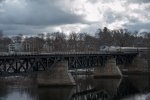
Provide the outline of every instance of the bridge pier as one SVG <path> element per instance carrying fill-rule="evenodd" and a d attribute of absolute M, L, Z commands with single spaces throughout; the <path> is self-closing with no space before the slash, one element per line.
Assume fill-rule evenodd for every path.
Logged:
<path fill-rule="evenodd" d="M 124 66 L 128 68 L 128 69 L 126 73 L 127 74 L 149 74 L 148 62 L 149 61 L 145 59 L 140 57 L 138 54 L 133 60 L 131 64 L 127 65 Z"/>
<path fill-rule="evenodd" d="M 56 63 L 51 70 L 46 71 L 42 72 L 38 72 L 37 79 L 37 80 L 39 87 L 52 86 L 66 86 L 75 85 L 75 82 L 71 74 L 69 73 L 68 72 L 68 62 L 66 61 L 63 61 Z"/>
<path fill-rule="evenodd" d="M 122 76 L 122 74 L 120 70 L 116 64 L 116 58 L 110 58 L 112 59 L 108 59 L 105 64 L 106 65 L 101 66 L 97 66 L 95 70 L 94 75 L 95 78 L 100 78 L 98 77 L 103 78 L 121 78 Z"/>

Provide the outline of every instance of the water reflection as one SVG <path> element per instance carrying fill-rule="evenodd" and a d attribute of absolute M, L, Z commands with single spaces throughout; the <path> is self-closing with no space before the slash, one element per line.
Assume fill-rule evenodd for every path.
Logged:
<path fill-rule="evenodd" d="M 38 99 L 38 95 L 36 93 L 36 89 L 35 88 L 31 88 L 30 86 L 30 88 L 26 87 L 16 86 L 4 86 L 0 85 L 1 89 L 0 87 L 0 100 L 37 100 Z"/>
<path fill-rule="evenodd" d="M 74 77 L 77 84 L 74 88 L 73 90 L 73 94 L 70 100 L 90 100 L 87 98 L 89 98 L 92 96 L 89 94 L 95 92 L 94 83 L 94 79 L 90 76 L 83 75 L 79 75 L 79 76 L 76 77 L 75 75 Z"/>
<path fill-rule="evenodd" d="M 70 99 L 72 92 L 72 87 L 52 87 L 50 88 L 39 88 L 38 94 L 39 96 L 39 100 L 70 100 Z"/>
<path fill-rule="evenodd" d="M 125 77 L 122 79 L 93 79 L 93 77 L 91 76 L 78 76 L 76 79 L 77 85 L 74 89 L 74 94 L 73 92 L 72 99 L 70 100 L 123 100 L 136 100 L 132 98 L 137 98 L 137 100 L 141 100 L 143 100 L 140 98 L 146 98 L 147 93 L 150 91 L 149 83 L 149 76 L 131 76 Z"/>
<path fill-rule="evenodd" d="M 100 99 L 105 100 L 111 100 L 113 97 L 117 92 L 117 90 L 121 81 L 121 79 L 93 79 L 93 76 L 83 76 L 81 77 L 82 76 L 78 77 L 76 81 L 77 81 L 77 85 L 75 89 L 73 90 L 75 90 L 73 95 L 72 96 L 72 100 L 102 100 Z"/>
<path fill-rule="evenodd" d="M 145 98 L 150 98 L 149 94 L 148 94 L 150 91 L 150 77 L 148 76 L 133 76 L 125 77 L 122 79 L 94 79 L 93 76 L 79 75 L 78 76 L 74 76 L 74 77 L 76 81 L 77 85 L 73 87 L 56 87 L 40 88 L 36 87 L 34 83 L 34 86 L 33 83 L 30 83 L 30 85 L 19 84 L 15 85 L 16 84 L 10 85 L 0 82 L 0 100 L 143 100 L 150 100 Z"/>
<path fill-rule="evenodd" d="M 140 97 L 142 96 L 140 95 L 147 94 L 149 91 L 150 93 L 149 89 L 150 89 L 149 85 L 150 81 L 149 80 L 149 76 L 131 76 L 124 78 L 121 83 L 117 91 L 117 93 L 114 99 L 114 100 L 118 99 L 117 100 L 124 98 L 128 98 L 128 97 L 130 98 L 139 96 Z M 129 100 L 128 99 L 125 99 L 125 100 Z M 130 100 L 131 100 L 133 99 L 129 99 Z M 142 99 L 137 99 L 140 100 Z"/>
<path fill-rule="evenodd" d="M 37 90 L 37 85 L 35 85 L 35 83 L 27 78 L 23 77 L 9 77 L 5 78 L 0 78 L 0 100 L 38 100 L 38 96 L 36 92 Z"/>

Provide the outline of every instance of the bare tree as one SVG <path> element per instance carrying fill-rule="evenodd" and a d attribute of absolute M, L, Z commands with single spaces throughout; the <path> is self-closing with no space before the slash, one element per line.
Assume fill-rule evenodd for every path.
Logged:
<path fill-rule="evenodd" d="M 77 33 L 73 32 L 70 34 L 69 33 L 68 43 L 68 47 L 70 51 L 77 51 L 77 42 L 78 38 Z"/>

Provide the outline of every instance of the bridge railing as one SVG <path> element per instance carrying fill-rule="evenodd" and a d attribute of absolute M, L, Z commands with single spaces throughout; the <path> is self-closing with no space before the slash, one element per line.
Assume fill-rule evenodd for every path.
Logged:
<path fill-rule="evenodd" d="M 4 56 L 17 55 L 65 55 L 78 54 L 76 55 L 81 54 L 108 54 L 123 53 L 139 53 L 139 51 L 137 50 L 135 51 L 95 51 L 81 52 L 48 52 L 50 53 L 42 52 L 17 52 L 13 53 L 5 52 L 0 52 L 0 56 Z"/>
<path fill-rule="evenodd" d="M 41 52 L 43 53 L 33 52 L 20 52 L 12 53 L 4 52 L 0 52 L 0 56 L 4 56 L 15 55 L 65 55 L 78 54 L 110 54 L 115 52 L 99 52 L 101 51 L 97 52 L 89 51 L 91 52 L 53 52 L 47 53 Z"/>

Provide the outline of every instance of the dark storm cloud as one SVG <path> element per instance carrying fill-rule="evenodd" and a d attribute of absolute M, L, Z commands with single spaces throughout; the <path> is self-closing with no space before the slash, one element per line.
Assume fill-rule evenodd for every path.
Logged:
<path fill-rule="evenodd" d="M 26 35 L 31 35 L 31 32 L 33 34 L 41 32 L 38 30 L 42 30 L 42 29 L 46 27 L 44 26 L 40 26 L 26 25 L 13 24 L 9 25 L 11 24 L 0 24 L 0 30 L 3 30 L 5 35 L 10 35 L 8 36 L 12 35 L 12 36 L 16 34 L 21 34 L 19 33 Z"/>
<path fill-rule="evenodd" d="M 84 22 L 82 16 L 78 16 L 74 14 L 67 12 L 63 11 L 61 8 L 56 6 L 52 4 L 55 1 L 51 2 L 48 2 L 48 0 L 36 0 L 36 2 L 32 0 L 28 0 L 26 1 L 27 5 L 25 5 L 25 8 L 17 9 L 12 9 L 8 7 L 6 11 L 0 16 L 0 20 L 1 24 L 15 24 L 32 25 L 59 25 L 68 23 L 69 24 L 75 23 Z"/>
<path fill-rule="evenodd" d="M 126 0 L 130 3 L 150 3 L 150 0 Z"/>
<path fill-rule="evenodd" d="M 137 22 L 137 23 L 132 24 L 124 25 L 128 30 L 136 31 L 140 31 L 145 30 L 143 31 L 147 30 L 145 31 L 150 31 L 150 22 L 148 23 Z M 140 29 L 142 30 L 139 30 Z"/>
<path fill-rule="evenodd" d="M 51 8 L 51 10 L 46 10 L 48 9 L 44 10 L 43 8 L 40 9 L 33 9 L 33 10 L 29 12 L 31 13 L 23 14 L 24 13 L 20 11 L 18 12 L 23 13 L 19 15 L 15 14 L 15 16 L 13 13 L 9 13 L 5 15 L 5 14 L 1 16 L 0 15 L 0 20 L 2 24 L 17 24 L 32 25 L 58 25 L 65 24 L 69 23 L 70 24 L 74 23 L 83 22 L 82 17 L 80 16 L 76 16 L 78 15 L 71 14 L 64 12 L 59 9 L 55 8 L 57 9 Z"/>
<path fill-rule="evenodd" d="M 96 3 L 100 0 L 87 0 L 87 2 Z"/>
<path fill-rule="evenodd" d="M 22 31 L 25 32 L 28 30 L 29 31 L 35 32 L 39 29 L 42 29 L 42 27 L 44 32 L 44 28 L 45 28 L 49 26 L 55 26 L 67 24 L 83 23 L 87 23 L 86 22 L 80 14 L 80 16 L 75 14 L 71 12 L 68 12 L 62 9 L 64 5 L 61 6 L 57 4 L 59 0 L 17 0 L 19 1 L 15 4 L 13 1 L 9 0 L 7 1 L 10 1 L 6 3 L 6 2 L 1 3 L 2 5 L 2 7 L 0 9 L 4 10 L 1 12 L 0 10 L 0 29 L 7 33 L 11 31 L 15 32 L 13 33 L 17 32 L 17 33 Z M 2 0 L 4 1 L 6 0 Z M 35 28 L 39 28 L 37 29 Z"/>
<path fill-rule="evenodd" d="M 0 3 L 4 1 L 6 0 L 0 0 Z"/>
<path fill-rule="evenodd" d="M 33 28 L 36 29 L 41 29 L 45 27 L 46 26 L 37 26 L 29 25 L 25 25 L 11 24 L 0 24 L 0 28 L 4 29 L 5 30 L 10 31 L 19 30 L 17 29 L 22 30 L 32 30 Z"/>

